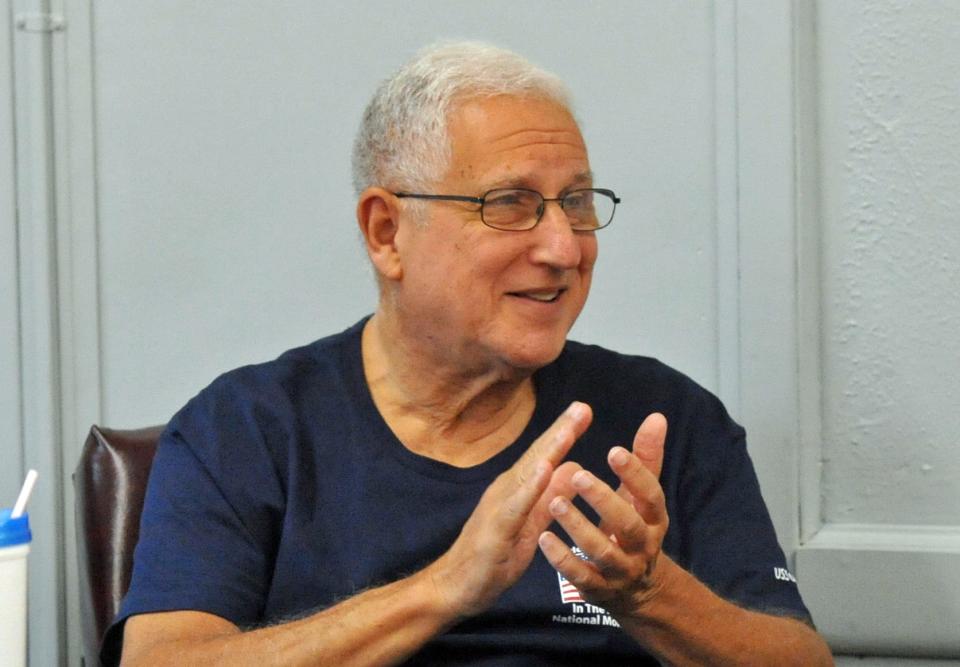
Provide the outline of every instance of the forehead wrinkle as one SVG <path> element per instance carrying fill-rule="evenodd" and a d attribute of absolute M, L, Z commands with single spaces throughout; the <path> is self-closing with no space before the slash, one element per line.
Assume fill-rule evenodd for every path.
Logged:
<path fill-rule="evenodd" d="M 488 142 L 494 151 L 511 150 L 537 145 L 559 145 L 568 146 L 575 149 L 584 149 L 585 145 L 579 132 L 566 128 L 560 128 L 553 130 L 531 129 L 524 128 L 491 138 Z"/>

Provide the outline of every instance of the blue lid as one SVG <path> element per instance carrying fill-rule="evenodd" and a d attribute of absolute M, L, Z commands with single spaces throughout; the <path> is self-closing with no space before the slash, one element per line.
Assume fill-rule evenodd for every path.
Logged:
<path fill-rule="evenodd" d="M 12 546 L 29 543 L 32 538 L 27 512 L 17 519 L 10 519 L 12 509 L 4 509 L 0 511 L 0 547 Z"/>

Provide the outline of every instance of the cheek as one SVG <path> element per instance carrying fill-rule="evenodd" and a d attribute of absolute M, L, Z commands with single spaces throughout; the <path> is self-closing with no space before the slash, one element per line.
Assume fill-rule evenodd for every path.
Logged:
<path fill-rule="evenodd" d="M 464 240 L 437 251 L 436 255 L 423 260 L 432 264 L 429 273 L 430 285 L 426 287 L 435 293 L 444 294 L 444 307 L 453 310 L 463 310 L 470 311 L 478 307 L 486 298 L 485 288 L 490 288 L 493 271 L 488 268 L 487 258 L 472 251 L 468 240 Z"/>
<path fill-rule="evenodd" d="M 582 276 L 587 277 L 591 274 L 593 267 L 597 260 L 598 254 L 598 244 L 595 236 L 581 238 L 581 260 L 578 269 Z"/>

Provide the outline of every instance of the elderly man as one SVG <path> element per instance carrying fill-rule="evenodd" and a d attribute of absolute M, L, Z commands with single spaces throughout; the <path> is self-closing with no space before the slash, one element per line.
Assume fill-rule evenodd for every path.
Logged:
<path fill-rule="evenodd" d="M 159 448 L 148 491 L 132 586 L 105 646 L 105 659 L 114 661 L 121 643 L 124 664 L 334 665 L 427 664 L 551 665 L 558 664 L 829 664 L 830 652 L 813 629 L 776 541 L 739 429 L 714 396 L 660 363 L 565 340 L 587 297 L 598 252 L 596 232 L 611 222 L 618 199 L 612 191 L 595 187 L 587 152 L 561 82 L 511 53 L 478 44 L 454 44 L 426 50 L 380 87 L 365 114 L 354 153 L 358 221 L 381 293 L 376 313 L 345 331 L 282 355 L 277 361 L 226 373 L 172 419 Z"/>

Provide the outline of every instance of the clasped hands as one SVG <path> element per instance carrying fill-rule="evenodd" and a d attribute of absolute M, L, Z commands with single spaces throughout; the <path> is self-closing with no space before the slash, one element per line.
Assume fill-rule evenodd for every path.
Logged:
<path fill-rule="evenodd" d="M 522 576 L 539 548 L 554 568 L 576 587 L 584 598 L 617 616 L 639 614 L 644 604 L 655 594 L 658 586 L 657 566 L 668 521 L 663 491 L 659 483 L 667 421 L 658 412 L 648 416 L 638 428 L 631 451 L 617 445 L 608 452 L 608 463 L 621 482 L 616 490 L 574 462 L 562 460 L 593 419 L 588 405 L 576 401 L 535 441 L 514 466 L 498 477 L 486 490 L 452 547 L 428 569 L 438 592 L 453 617 L 466 617 L 481 612 Z M 555 519 L 589 560 L 579 557 L 548 527 Z M 600 515 L 600 525 L 593 524 L 571 501 L 578 494 Z"/>

